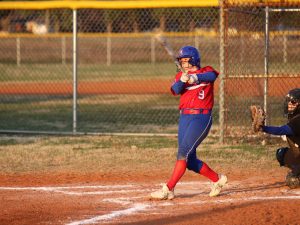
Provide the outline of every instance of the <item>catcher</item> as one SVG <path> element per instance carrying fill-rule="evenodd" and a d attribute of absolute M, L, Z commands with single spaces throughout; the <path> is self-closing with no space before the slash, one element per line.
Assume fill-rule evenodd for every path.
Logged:
<path fill-rule="evenodd" d="M 300 88 L 296 88 L 289 91 L 286 97 L 284 106 L 284 110 L 288 120 L 287 124 L 279 127 L 271 126 L 264 126 L 265 118 L 265 114 L 263 110 L 258 106 L 251 106 L 252 120 L 252 127 L 254 132 L 262 131 L 263 132 L 274 135 L 281 135 L 285 136 L 288 143 L 289 147 L 282 147 L 278 149 L 277 148 L 276 157 L 280 165 L 280 166 L 284 166 L 290 169 L 286 177 L 286 184 L 291 188 L 295 188 L 300 187 Z"/>

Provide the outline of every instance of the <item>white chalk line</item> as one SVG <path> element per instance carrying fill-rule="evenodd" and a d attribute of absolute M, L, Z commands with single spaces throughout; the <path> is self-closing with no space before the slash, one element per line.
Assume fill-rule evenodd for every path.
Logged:
<path fill-rule="evenodd" d="M 116 211 L 111 212 L 111 213 L 99 216 L 93 217 L 88 219 L 76 221 L 69 223 L 65 224 L 68 225 L 81 225 L 92 224 L 105 220 L 109 220 L 118 217 L 132 214 L 136 212 L 145 210 L 148 206 L 147 204 L 143 204 L 137 203 L 139 204 L 134 204 L 133 207 L 127 209 Z"/>
<path fill-rule="evenodd" d="M 111 220 L 118 217 L 125 216 L 150 209 L 153 212 L 150 214 L 157 214 L 156 208 L 159 207 L 165 207 L 177 205 L 191 205 L 195 204 L 199 205 L 204 204 L 221 204 L 239 202 L 259 201 L 268 200 L 286 200 L 290 199 L 295 200 L 300 200 L 300 190 L 285 190 L 281 192 L 288 194 L 293 194 L 295 195 L 281 196 L 258 196 L 243 198 L 219 199 L 200 200 L 196 201 L 188 202 L 163 201 L 159 202 L 152 202 L 151 204 L 135 203 L 134 200 L 145 198 L 148 196 L 130 197 L 108 198 L 102 199 L 103 202 L 107 202 L 114 203 L 122 205 L 133 205 L 126 209 L 121 210 L 113 211 L 107 214 L 97 216 L 87 219 L 71 222 L 66 225 L 81 225 L 97 223 L 97 222 Z M 25 191 L 23 190 L 36 191 L 41 191 L 56 192 L 69 195 L 100 195 L 120 193 L 139 192 L 149 192 L 153 189 L 142 189 L 144 188 L 137 189 L 137 185 L 131 184 L 129 185 L 112 185 L 104 186 L 106 185 L 88 186 L 71 186 L 49 187 L 0 187 L 0 190 Z M 189 184 L 189 185 L 197 185 L 195 188 L 196 190 L 199 183 L 199 185 L 207 184 L 209 182 L 201 182 L 180 182 L 178 186 Z M 102 191 L 95 191 L 87 192 L 77 191 L 79 192 L 71 191 L 66 190 L 83 189 L 98 189 L 96 188 L 103 189 Z M 187 194 L 185 189 L 185 191 L 179 191 L 179 196 L 182 194 Z M 113 189 L 117 189 L 122 187 L 128 190 L 110 190 Z M 203 194 L 203 190 L 198 190 L 198 195 Z M 133 190 L 127 188 L 135 188 Z M 256 192 L 262 192 L 261 190 Z"/>
<path fill-rule="evenodd" d="M 94 189 L 98 187 L 100 187 L 100 189 L 106 189 L 123 188 L 134 187 L 134 185 L 119 185 L 119 186 L 111 188 L 111 186 L 104 188 L 104 186 L 80 186 L 60 187 L 0 187 L 0 192 L 1 190 L 16 191 L 26 191 L 24 190 L 33 191 L 42 191 L 59 193 L 69 195 L 79 196 L 90 195 L 100 195 L 115 194 L 119 193 L 124 194 L 133 192 L 137 193 L 138 192 L 150 192 L 154 190 L 152 189 L 142 189 L 142 188 L 139 190 L 135 189 L 125 190 L 112 190 L 92 191 L 85 191 L 81 192 L 71 191 L 64 191 L 70 189 L 70 190 L 77 189 Z"/>
<path fill-rule="evenodd" d="M 132 203 L 133 201 L 131 200 L 136 199 L 142 199 L 148 197 L 146 196 L 141 196 L 137 197 L 132 197 L 128 198 L 127 196 L 127 198 L 123 197 L 115 198 L 107 198 L 101 200 L 104 202 L 115 203 L 123 205 L 127 205 Z"/>
<path fill-rule="evenodd" d="M 150 205 L 146 204 L 134 204 L 133 207 L 124 210 L 114 211 L 108 214 L 103 215 L 90 218 L 91 219 L 81 220 L 77 221 L 66 224 L 67 225 L 81 225 L 92 224 L 98 222 L 112 219 L 118 217 L 132 214 L 138 211 L 144 211 L 148 209 L 152 206 L 161 206 L 165 207 L 177 205 L 191 205 L 195 204 L 200 205 L 216 204 L 229 203 L 240 202 L 238 203 L 244 202 L 274 200 L 279 200 L 277 199 L 286 200 L 290 199 L 295 200 L 300 200 L 300 196 L 273 196 L 269 197 L 261 196 L 255 196 L 257 197 L 243 198 L 228 199 L 220 200 L 213 200 L 186 202 L 178 202 L 174 203 L 174 201 L 163 201 L 160 203 L 154 203 Z M 118 203 L 122 205 L 126 205 L 132 203 L 129 198 L 125 199 L 125 198 L 118 199 L 106 199 L 106 201 L 114 203 Z M 158 212 L 152 207 L 151 211 L 155 211 L 150 214 L 170 214 L 168 213 Z"/>
<path fill-rule="evenodd" d="M 152 191 L 152 189 L 145 189 L 141 190 L 122 190 L 108 191 L 104 191 L 88 192 L 79 192 L 65 191 L 57 190 L 52 192 L 60 193 L 68 195 L 74 195 L 78 196 L 91 195 L 105 195 L 110 194 L 125 193 L 129 193 L 133 192 L 135 193 L 139 192 L 143 192 L 147 191 L 148 192 Z"/>
<path fill-rule="evenodd" d="M 80 225 L 91 224 L 97 222 L 110 220 L 118 217 L 127 215 L 132 214 L 138 211 L 145 211 L 150 208 L 150 214 L 166 214 L 162 212 L 157 212 L 157 207 L 165 207 L 177 205 L 191 205 L 195 204 L 199 205 L 204 204 L 206 205 L 230 203 L 239 202 L 259 201 L 266 200 L 276 200 L 281 199 L 285 200 L 289 199 L 296 200 L 300 200 L 300 196 L 273 196 L 269 197 L 263 196 L 256 196 L 254 197 L 242 198 L 228 199 L 220 200 L 218 199 L 214 200 L 214 199 L 189 202 L 178 202 L 170 201 L 154 202 L 150 205 L 144 204 L 140 204 L 141 208 L 136 210 L 136 203 L 134 206 L 124 210 L 116 211 L 110 213 L 102 216 L 93 217 L 89 219 L 77 221 L 71 223 L 66 225 Z M 104 201 L 124 205 L 128 205 L 133 203 L 133 199 L 137 199 L 147 197 L 146 195 L 142 197 L 134 197 L 124 198 L 125 197 L 118 198 L 108 198 L 102 200 Z M 199 193 L 200 194 L 203 192 Z M 149 214 L 149 209 L 148 212 Z"/>
<path fill-rule="evenodd" d="M 53 191 L 69 189 L 110 189 L 129 188 L 135 188 L 138 186 L 135 184 L 130 184 L 128 185 L 97 185 L 73 186 L 57 186 L 33 187 L 12 187 L 0 186 L 0 190 L 4 190 L 21 191 L 27 190 L 36 191 Z M 193 181 L 189 182 L 179 182 L 178 181 L 177 186 L 186 185 L 195 185 L 195 188 L 197 188 L 196 185 L 205 185 L 210 183 L 208 182 L 203 182 L 199 181 L 195 182 L 196 181 Z M 159 185 L 161 186 L 164 184 L 162 183 Z"/>
<path fill-rule="evenodd" d="M 132 188 L 137 186 L 132 184 L 131 184 L 129 185 L 100 185 L 82 186 L 60 186 L 54 187 L 56 186 L 50 187 L 52 186 L 46 187 L 0 187 L 0 190 L 14 190 L 21 191 L 25 190 L 42 191 L 51 191 L 55 190 L 72 189 L 109 189 L 128 188 Z"/>

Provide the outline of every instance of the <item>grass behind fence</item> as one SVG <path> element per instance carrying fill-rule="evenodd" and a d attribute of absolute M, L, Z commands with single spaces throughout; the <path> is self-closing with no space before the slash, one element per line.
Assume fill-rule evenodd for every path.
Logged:
<path fill-rule="evenodd" d="M 101 81 L 113 81 L 130 80 L 159 79 L 163 78 L 172 80 L 176 73 L 176 66 L 172 63 L 157 63 L 153 64 L 149 63 L 126 63 L 122 64 L 117 64 L 109 66 L 105 64 L 78 64 L 78 81 L 94 80 Z M 72 64 L 22 64 L 18 66 L 14 64 L 6 64 L 0 63 L 0 70 L 1 74 L 0 78 L 0 82 L 47 82 L 51 81 L 72 82 L 73 77 L 72 72 Z"/>
<path fill-rule="evenodd" d="M 108 95 L 97 96 L 84 96 L 78 99 L 78 131 L 85 132 L 119 132 L 120 130 L 131 133 L 140 132 L 176 132 L 179 114 L 177 107 L 178 98 L 173 98 L 172 96 L 160 95 L 124 95 L 120 96 Z M 0 118 L 1 122 L 0 127 L 1 130 L 21 130 L 44 131 L 72 131 L 72 123 L 73 119 L 72 108 L 72 97 L 67 97 L 53 96 L 49 98 L 40 99 L 34 96 L 28 97 L 20 96 L 17 102 L 13 97 L 10 102 L 8 98 L 1 105 Z"/>
<path fill-rule="evenodd" d="M 121 94 L 117 95 L 78 95 L 77 120 L 77 128 L 79 132 L 121 132 L 138 133 L 142 132 L 159 133 L 176 133 L 178 118 L 178 97 L 174 97 L 170 94 L 135 95 L 131 94 Z M 40 131 L 71 132 L 73 127 L 73 99 L 71 95 L 0 95 L 0 130 L 19 130 Z M 97 81 L 101 82 L 112 81 L 116 82 L 121 81 L 130 81 L 134 82 L 138 85 L 139 80 L 156 79 L 168 80 L 171 82 L 176 71 L 175 66 L 171 63 L 158 63 L 154 64 L 140 63 L 131 63 L 127 64 L 118 64 L 110 66 L 102 65 L 78 65 L 78 81 Z M 70 65 L 54 64 L 21 64 L 20 66 L 4 64 L 0 64 L 0 72 L 1 70 L 0 82 L 8 81 L 13 82 L 55 82 L 60 81 L 72 83 L 72 70 Z M 238 125 L 245 126 L 250 126 L 249 104 L 263 104 L 263 97 L 249 97 L 227 96 L 225 102 L 226 124 L 230 126 L 234 126 Z M 268 102 L 270 109 L 269 118 L 271 123 L 275 125 L 279 125 L 284 122 L 282 100 L 281 98 L 269 97 Z M 215 107 L 213 113 L 214 124 L 218 124 L 219 107 L 218 102 L 218 97 L 216 94 Z M 151 83 L 155 90 L 156 83 Z"/>
<path fill-rule="evenodd" d="M 172 80 L 176 73 L 176 67 L 171 61 L 163 63 L 157 62 L 152 64 L 150 63 L 120 63 L 109 66 L 105 64 L 78 64 L 78 80 L 83 81 L 95 80 L 100 81 L 140 80 L 149 79 L 165 79 Z M 46 82 L 53 81 L 72 82 L 73 77 L 72 72 L 72 64 L 30 64 L 26 63 L 21 65 L 0 63 L 0 70 L 1 74 L 0 78 L 0 82 Z M 289 62 L 283 64 L 279 62 L 270 62 L 269 67 L 269 71 L 270 75 L 294 75 L 292 74 L 298 75 L 300 64 Z M 232 71 L 233 75 L 263 75 L 263 71 L 259 72 L 254 70 L 249 74 L 245 73 L 248 71 L 241 71 Z M 201 66 L 212 65 L 216 70 L 219 70 L 219 65 L 215 64 L 208 64 L 203 60 Z M 263 64 L 259 65 L 255 64 L 252 66 L 259 68 L 263 68 Z"/>
<path fill-rule="evenodd" d="M 179 116 L 178 107 L 179 98 L 167 95 L 91 95 L 79 97 L 77 109 L 77 131 L 82 132 L 108 132 L 141 133 L 176 133 Z M 18 96 L 17 98 L 13 97 L 7 97 L 2 100 L 0 115 L 0 130 L 42 131 L 59 132 L 71 132 L 73 124 L 72 100 L 72 96 L 49 96 L 42 98 L 39 96 Z M 250 127 L 251 123 L 249 105 L 252 103 L 262 104 L 254 99 L 238 98 L 233 102 L 227 102 L 226 110 L 227 122 L 227 126 L 245 126 Z M 283 104 L 280 98 L 270 98 L 272 113 L 269 113 L 269 122 L 273 125 L 280 125 L 285 123 L 286 119 L 283 114 Z M 213 111 L 213 124 L 218 126 L 219 120 L 218 113 L 219 107 L 217 100 Z"/>

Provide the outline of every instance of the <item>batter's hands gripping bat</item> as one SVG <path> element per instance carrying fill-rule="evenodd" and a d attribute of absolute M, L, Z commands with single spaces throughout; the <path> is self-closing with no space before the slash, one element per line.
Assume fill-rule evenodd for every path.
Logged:
<path fill-rule="evenodd" d="M 159 33 L 155 35 L 155 39 L 164 47 L 167 52 L 172 58 L 173 59 L 175 64 L 180 71 L 184 74 L 187 72 L 182 67 L 176 57 L 174 52 L 172 48 L 169 44 L 166 38 L 161 35 L 163 34 Z"/>

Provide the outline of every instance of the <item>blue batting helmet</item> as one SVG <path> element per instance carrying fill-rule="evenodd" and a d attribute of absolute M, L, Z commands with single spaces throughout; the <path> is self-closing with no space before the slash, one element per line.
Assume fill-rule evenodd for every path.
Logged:
<path fill-rule="evenodd" d="M 178 53 L 177 60 L 178 60 L 182 58 L 190 58 L 189 63 L 194 66 L 196 66 L 200 68 L 200 64 L 201 58 L 199 51 L 194 47 L 190 46 L 183 46 L 179 51 L 179 55 Z"/>

